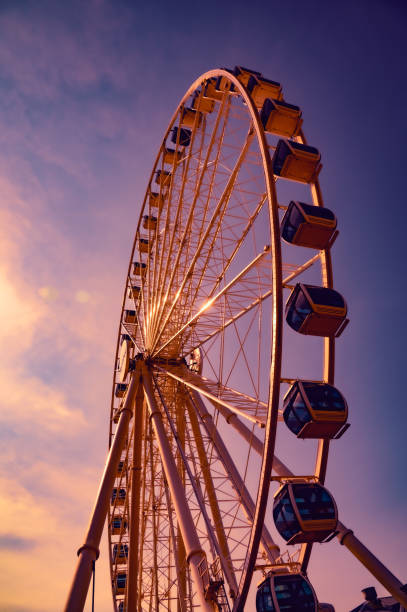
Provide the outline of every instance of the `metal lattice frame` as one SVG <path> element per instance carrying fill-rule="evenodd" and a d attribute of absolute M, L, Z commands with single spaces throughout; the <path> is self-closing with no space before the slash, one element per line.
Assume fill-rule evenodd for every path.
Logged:
<path fill-rule="evenodd" d="M 134 339 L 134 354 L 143 354 L 154 380 L 157 405 L 164 409 L 168 437 L 180 472 L 198 536 L 210 566 L 219 556 L 231 606 L 244 606 L 255 564 L 274 563 L 280 552 L 268 530 L 263 526 L 273 459 L 281 381 L 283 287 L 312 267 L 319 267 L 329 286 L 330 256 L 318 254 L 297 264 L 282 260 L 279 228 L 281 217 L 270 160 L 277 139 L 264 133 L 256 106 L 242 83 L 227 71 L 212 71 L 199 78 L 186 93 L 169 125 L 152 172 L 134 242 L 124 299 L 120 334 L 127 333 Z M 177 519 L 169 501 L 164 512 L 154 519 L 154 496 L 165 499 L 165 477 L 154 486 L 146 474 L 144 486 L 149 492 L 142 505 L 146 533 L 150 524 L 151 540 L 164 552 L 154 549 L 142 530 L 144 572 L 138 586 L 138 607 L 148 609 L 152 596 L 165 609 L 171 609 L 178 579 L 184 583 L 182 609 L 191 609 L 196 605 L 187 565 L 180 560 L 181 538 L 176 539 Z M 191 105 L 192 95 L 199 95 L 194 105 L 199 112 L 205 82 L 222 75 L 224 91 L 210 113 L 197 114 L 188 148 L 175 143 L 172 164 L 165 163 L 165 150 L 173 127 L 181 125 L 184 108 Z M 240 434 L 246 433 L 244 458 L 237 467 L 237 459 L 222 440 L 231 421 Z M 189 371 L 181 361 L 201 346 L 205 376 Z M 178 449 L 173 433 L 180 413 L 185 415 L 184 454 Z M 165 186 L 154 183 L 157 170 L 171 172 L 171 182 Z M 145 277 L 134 277 L 133 261 L 147 263 Z M 157 228 L 143 230 L 143 215 L 156 216 Z M 163 202 L 162 208 L 150 205 L 150 194 L 156 187 Z M 134 301 L 128 299 L 129 288 L 138 282 L 143 289 Z M 138 311 L 136 324 L 126 324 L 124 312 L 129 309 Z M 192 472 L 192 479 L 200 483 L 200 493 L 195 490 L 185 473 L 187 465 Z M 145 431 L 144 444 L 152 446 L 159 465 L 159 452 Z M 112 422 L 121 405 L 112 395 Z M 140 250 L 140 237 L 148 239 L 148 252 Z M 112 584 L 119 568 L 112 559 Z M 330 343 L 327 351 L 329 363 L 334 345 Z M 235 384 L 244 369 L 243 384 Z M 290 473 L 280 461 L 280 473 Z M 146 550 L 151 550 L 151 563 L 146 559 Z M 112 536 L 111 545 L 122 540 Z M 310 551 L 304 549 L 304 564 Z M 253 487 L 253 473 L 259 474 Z M 205 524 L 204 513 L 211 517 Z M 162 558 L 163 568 L 156 564 Z"/>
<path fill-rule="evenodd" d="M 133 245 L 124 295 L 117 345 L 110 422 L 111 449 L 102 482 L 66 610 L 79 610 L 78 601 L 85 601 L 90 559 L 95 559 L 107 509 L 113 601 L 116 610 L 225 610 L 243 611 L 255 569 L 296 560 L 305 573 L 313 545 L 304 545 L 292 554 L 281 553 L 275 529 L 265 523 L 271 475 L 294 476 L 293 471 L 274 454 L 276 437 L 281 427 L 280 398 L 290 382 L 301 377 L 283 349 L 283 301 L 296 278 L 305 283 L 308 277 L 327 287 L 333 286 L 330 252 L 282 247 L 279 224 L 288 198 L 272 171 L 271 158 L 279 137 L 264 132 L 256 104 L 241 80 L 226 70 L 212 70 L 195 81 L 183 97 L 170 122 L 151 173 Z M 334 384 L 334 339 L 320 341 L 324 366 L 317 379 Z M 314 469 L 309 473 L 324 483 L 330 442 L 320 440 L 314 455 Z M 167 151 L 173 127 L 187 126 L 191 132 L 189 145 L 183 147 L 179 128 L 172 152 Z M 119 358 L 122 337 L 129 339 L 131 367 L 123 373 Z M 340 540 L 353 550 L 363 545 L 340 523 Z M 307 186 L 308 200 L 317 206 L 324 206 L 317 181 Z M 379 576 L 387 587 L 401 584 L 384 567 Z M 128 385 L 123 397 L 116 397 L 117 384 Z M 126 585 L 118 589 L 117 575 L 126 574 Z M 112 553 L 123 545 L 128 553 L 121 558 Z M 203 95 L 207 83 L 212 87 L 212 101 Z M 213 91 L 213 79 L 221 78 L 221 91 Z M 113 520 L 119 517 L 121 528 L 114 528 Z M 303 132 L 294 138 L 305 144 Z M 109 504 L 113 486 L 117 497 Z M 121 500 L 120 488 L 127 492 Z M 189 113 L 192 103 L 197 112 Z"/>

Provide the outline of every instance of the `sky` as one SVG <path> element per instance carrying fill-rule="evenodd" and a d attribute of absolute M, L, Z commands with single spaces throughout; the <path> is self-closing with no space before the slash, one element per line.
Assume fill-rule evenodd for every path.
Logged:
<path fill-rule="evenodd" d="M 325 204 L 337 214 L 340 234 L 333 250 L 335 286 L 347 299 L 351 323 L 338 342 L 336 382 L 349 403 L 351 428 L 332 448 L 326 483 L 338 503 L 340 518 L 404 583 L 407 579 L 405 562 L 407 499 L 405 483 L 407 413 L 405 403 L 406 292 L 405 115 L 407 100 L 405 39 L 407 8 L 403 0 L 362 0 L 350 2 L 252 0 L 196 3 L 126 0 L 76 0 L 66 3 L 49 0 L 0 0 L 0 335 L 2 350 L 0 354 L 0 612 L 49 612 L 63 606 L 106 456 L 111 378 L 122 295 L 130 250 L 149 174 L 165 129 L 183 93 L 200 74 L 214 67 L 248 66 L 283 84 L 286 100 L 302 107 L 306 139 L 320 149 L 324 166 L 320 178 Z M 348 611 L 361 602 L 360 589 L 375 584 L 380 595 L 385 592 L 337 541 L 319 547 L 310 564 L 310 577 L 320 599 L 334 604 L 337 612 Z M 112 610 L 105 542 L 96 575 L 97 612 Z M 255 609 L 253 600 L 246 605 L 247 612 Z"/>

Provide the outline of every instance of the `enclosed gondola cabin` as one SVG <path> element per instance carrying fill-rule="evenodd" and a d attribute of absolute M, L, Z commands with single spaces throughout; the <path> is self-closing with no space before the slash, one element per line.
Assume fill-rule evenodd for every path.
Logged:
<path fill-rule="evenodd" d="M 157 208 L 161 212 L 164 206 L 165 200 L 163 195 L 156 192 L 150 192 L 149 197 L 149 203 L 150 207 Z"/>
<path fill-rule="evenodd" d="M 233 73 L 244 86 L 247 87 L 250 78 L 253 77 L 260 77 L 262 76 L 261 72 L 256 71 L 246 68 L 242 66 L 235 66 Z"/>
<path fill-rule="evenodd" d="M 139 251 L 142 253 L 148 253 L 150 249 L 150 243 L 149 239 L 143 238 L 139 238 Z"/>
<path fill-rule="evenodd" d="M 296 331 L 302 334 L 318 336 L 339 337 L 348 322 L 347 316 L 347 306 L 342 296 L 335 290 L 328 288 L 303 284 L 297 284 L 292 291 L 286 304 L 285 311 L 286 320 L 289 326 Z"/>
<path fill-rule="evenodd" d="M 231 94 L 237 94 L 237 92 L 234 84 L 226 77 L 222 75 L 217 78 L 215 88 L 218 91 L 222 93 L 227 92 Z"/>
<path fill-rule="evenodd" d="M 114 588 L 115 594 L 124 594 L 126 589 L 127 575 L 125 572 L 121 572 L 116 575 L 116 578 L 114 582 Z"/>
<path fill-rule="evenodd" d="M 298 380 L 290 387 L 283 400 L 283 417 L 287 426 L 298 438 L 307 439 L 317 439 L 322 438 L 326 439 L 339 438 L 350 425 L 346 424 L 348 413 L 348 409 L 346 401 L 338 390 L 329 384 Z"/>
<path fill-rule="evenodd" d="M 139 297 L 141 290 L 140 286 L 136 285 L 131 285 L 128 290 L 128 297 L 135 300 Z"/>
<path fill-rule="evenodd" d="M 301 129 L 302 121 L 301 117 L 302 113 L 299 107 L 285 102 L 267 98 L 264 102 L 261 111 L 260 116 L 265 132 L 275 134 L 281 136 L 290 138 L 297 135 Z"/>
<path fill-rule="evenodd" d="M 127 562 L 128 556 L 128 545 L 126 544 L 114 544 L 113 547 L 112 551 L 112 555 L 113 561 L 117 563 L 118 564 L 123 564 Z"/>
<path fill-rule="evenodd" d="M 144 229 L 153 230 L 155 230 L 157 226 L 157 217 L 156 217 L 152 215 L 144 215 L 143 218 L 143 225 Z"/>
<path fill-rule="evenodd" d="M 291 201 L 282 220 L 281 227 L 281 234 L 283 239 L 290 244 L 321 250 L 330 248 L 338 235 L 337 228 L 337 220 L 333 212 L 326 208 L 311 205 L 296 201 Z"/>
<path fill-rule="evenodd" d="M 202 122 L 202 114 L 198 112 L 192 108 L 184 107 L 181 114 L 180 123 L 182 125 L 190 128 L 199 127 Z"/>
<path fill-rule="evenodd" d="M 192 108 L 204 114 L 207 114 L 213 112 L 215 105 L 215 101 L 211 99 L 197 93 L 194 97 L 192 101 Z"/>
<path fill-rule="evenodd" d="M 156 175 L 155 182 L 162 187 L 169 187 L 171 180 L 171 172 L 169 171 L 163 170 L 159 169 L 161 170 L 157 170 Z"/>
<path fill-rule="evenodd" d="M 121 398 L 124 397 L 125 394 L 127 389 L 127 384 L 123 383 L 117 383 L 116 386 L 115 391 L 115 395 L 117 398 Z"/>
<path fill-rule="evenodd" d="M 164 163 L 171 165 L 178 162 L 182 159 L 183 155 L 182 151 L 177 151 L 172 148 L 166 147 L 165 147 L 163 151 L 163 159 Z"/>
<path fill-rule="evenodd" d="M 191 139 L 191 130 L 184 128 L 174 127 L 172 131 L 171 141 L 179 146 L 186 147 L 190 145 Z"/>
<path fill-rule="evenodd" d="M 296 573 L 270 573 L 262 583 L 258 587 L 256 597 L 256 612 L 318 612 L 318 603 L 313 589 L 310 583 L 302 574 Z"/>
<path fill-rule="evenodd" d="M 335 532 L 338 520 L 337 507 L 330 493 L 321 484 L 306 482 L 287 482 L 277 492 L 274 499 L 273 516 L 276 527 L 279 533 L 288 544 L 294 544 L 310 542 L 321 542 L 325 540 Z"/>
<path fill-rule="evenodd" d="M 280 83 L 267 79 L 261 76 L 251 76 L 247 85 L 247 89 L 250 93 L 256 107 L 260 109 L 263 107 L 264 103 L 267 98 L 278 100 L 282 99 L 282 89 Z"/>
<path fill-rule="evenodd" d="M 133 262 L 133 274 L 136 276 L 140 276 L 143 278 L 145 277 L 147 270 L 147 265 L 146 263 L 135 261 L 137 262 Z"/>
<path fill-rule="evenodd" d="M 133 310 L 126 309 L 124 312 L 124 322 L 129 324 L 133 324 L 137 322 L 137 317 L 136 312 L 137 311 Z"/>
<path fill-rule="evenodd" d="M 204 87 L 203 92 L 205 97 L 210 99 L 213 100 L 218 101 L 222 100 L 223 96 L 223 92 L 216 88 L 217 82 L 217 78 L 212 78 L 207 81 L 207 82 Z"/>
<path fill-rule="evenodd" d="M 120 515 L 114 515 L 111 524 L 110 531 L 112 535 L 120 535 L 121 531 L 125 532 L 127 529 L 127 520 L 123 517 Z"/>
<path fill-rule="evenodd" d="M 118 489 L 113 487 L 111 499 L 111 504 L 113 505 L 120 506 L 124 505 L 126 497 L 126 489 L 122 488 Z"/>
<path fill-rule="evenodd" d="M 316 181 L 322 166 L 320 162 L 321 157 L 319 152 L 316 148 L 296 142 L 292 140 L 279 140 L 272 160 L 273 170 L 274 174 L 278 177 L 308 184 Z"/>

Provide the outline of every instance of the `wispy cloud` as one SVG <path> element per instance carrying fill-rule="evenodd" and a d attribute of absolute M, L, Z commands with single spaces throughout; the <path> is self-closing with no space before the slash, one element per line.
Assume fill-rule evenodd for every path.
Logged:
<path fill-rule="evenodd" d="M 13 551 L 14 552 L 24 551 L 32 549 L 36 544 L 35 540 L 31 538 L 25 538 L 17 536 L 13 534 L 0 534 L 0 549 Z"/>

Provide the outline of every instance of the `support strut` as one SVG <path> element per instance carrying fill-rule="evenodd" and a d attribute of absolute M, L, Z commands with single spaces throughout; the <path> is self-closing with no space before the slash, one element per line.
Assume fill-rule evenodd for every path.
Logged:
<path fill-rule="evenodd" d="M 150 416 L 165 474 L 170 490 L 173 503 L 182 535 L 188 562 L 200 605 L 200 609 L 204 612 L 213 612 L 213 607 L 205 598 L 203 581 L 200 572 L 200 565 L 207 558 L 201 546 L 196 530 L 192 515 L 187 502 L 184 489 L 168 440 L 162 418 L 162 414 L 156 402 L 151 381 L 151 375 L 145 366 L 143 372 L 143 385 Z"/>
<path fill-rule="evenodd" d="M 346 546 L 350 551 L 368 570 L 391 594 L 403 607 L 407 609 L 407 593 L 401 582 L 381 563 L 374 554 L 369 551 L 366 547 L 353 533 L 353 531 L 344 526 L 342 523 L 338 522 L 337 528 L 338 532 L 337 536 L 341 545 Z"/>
<path fill-rule="evenodd" d="M 78 562 L 64 612 L 80 612 L 84 609 L 92 573 L 92 564 L 99 556 L 99 546 L 109 506 L 110 499 L 122 451 L 128 432 L 128 425 L 133 413 L 134 398 L 138 389 L 140 378 L 138 369 L 136 369 L 131 380 L 120 416 L 116 432 L 107 460 L 100 484 L 84 544 L 78 551 Z"/>

